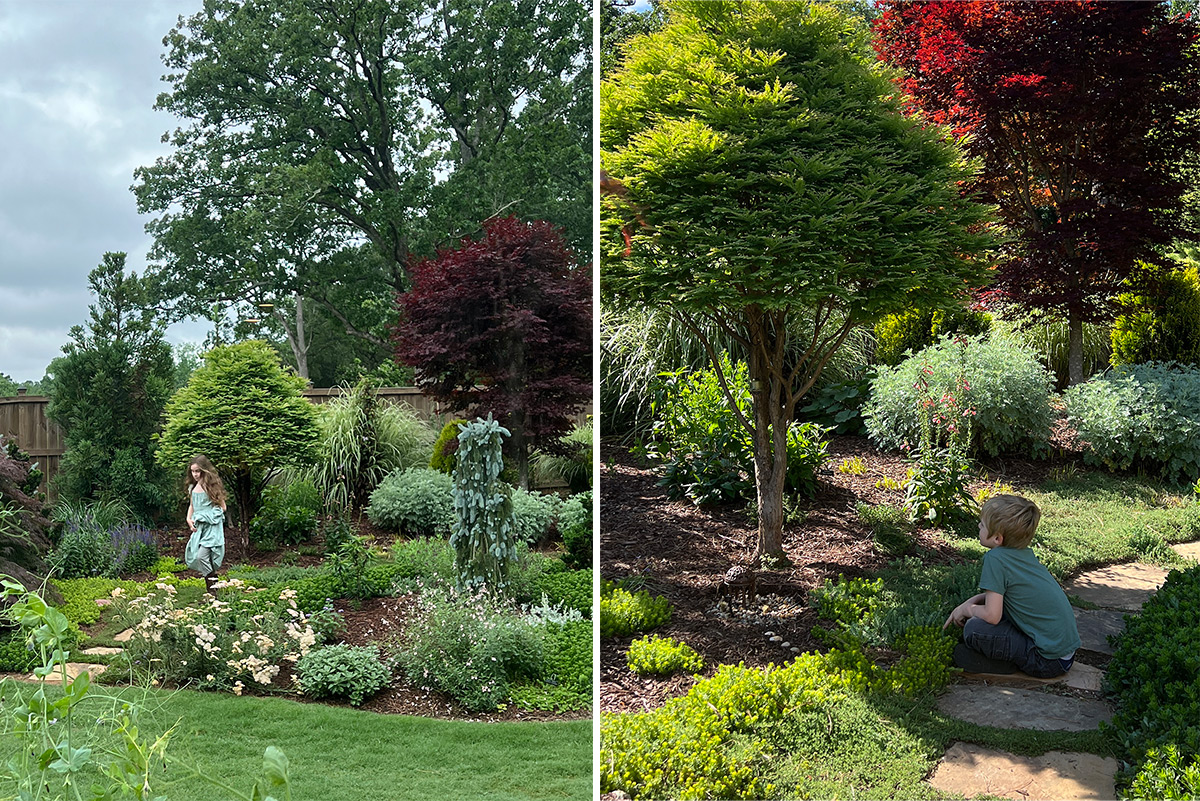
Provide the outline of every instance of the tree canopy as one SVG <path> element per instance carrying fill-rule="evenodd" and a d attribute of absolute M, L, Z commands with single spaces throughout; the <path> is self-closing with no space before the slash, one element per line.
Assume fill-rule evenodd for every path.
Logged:
<path fill-rule="evenodd" d="M 1187 184 L 1177 166 L 1200 142 L 1200 66 L 1195 53 L 1196 24 L 1171 16 L 1166 3 L 1053 2 L 974 2 L 890 2 L 876 24 L 877 50 L 886 61 L 905 70 L 901 86 L 928 120 L 951 126 L 985 165 L 973 187 L 998 204 L 1014 238 L 1001 263 L 995 287 L 1025 306 L 1066 316 L 1071 329 L 1070 384 L 1082 381 L 1082 323 L 1111 320 L 1114 298 L 1137 272 L 1138 261 L 1161 263 L 1160 248 L 1185 232 L 1177 222 Z"/>
<path fill-rule="evenodd" d="M 629 41 L 622 66 L 601 86 L 601 141 L 604 166 L 628 191 L 602 200 L 603 248 L 602 291 L 617 304 L 667 306 L 699 334 L 706 319 L 740 344 L 754 389 L 754 420 L 742 419 L 754 436 L 760 554 L 782 555 L 782 494 L 786 470 L 786 433 L 797 403 L 853 327 L 909 306 L 915 296 L 946 299 L 986 280 L 989 208 L 962 196 L 959 185 L 974 174 L 944 130 L 906 117 L 888 71 L 870 53 L 865 27 L 830 7 L 816 3 L 700 2 L 666 2 L 668 22 L 661 31 Z M 801 311 L 815 318 L 810 339 L 799 342 L 788 339 L 789 320 Z M 627 251 L 618 229 L 628 224 L 633 237 Z"/>
<path fill-rule="evenodd" d="M 512 217 L 486 222 L 481 239 L 464 239 L 458 248 L 446 250 L 414 267 L 412 290 L 397 297 L 402 316 L 396 334 L 397 358 L 416 368 L 416 383 L 427 393 L 472 416 L 494 415 L 511 433 L 511 449 L 517 460 L 522 486 L 528 488 L 528 448 L 536 443 L 550 448 L 571 426 L 571 415 L 591 398 L 592 284 L 590 270 L 578 269 L 557 228 L 545 222 L 525 223 Z"/>
<path fill-rule="evenodd" d="M 148 224 L 161 294 L 181 316 L 202 314 L 215 299 L 243 307 L 273 303 L 272 324 L 287 334 L 300 367 L 307 346 L 298 317 L 311 302 L 355 334 L 381 345 L 385 340 L 393 293 L 407 289 L 409 263 L 478 230 L 485 218 L 503 213 L 555 221 L 581 248 L 590 242 L 591 79 L 588 5 L 578 0 L 327 0 L 210 0 L 165 37 L 169 89 L 155 105 L 188 121 L 165 138 L 173 152 L 135 172 L 139 211 L 158 215 Z"/>

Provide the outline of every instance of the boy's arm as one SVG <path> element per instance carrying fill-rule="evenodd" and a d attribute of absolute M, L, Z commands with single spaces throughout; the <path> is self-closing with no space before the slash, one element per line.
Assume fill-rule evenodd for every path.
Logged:
<path fill-rule="evenodd" d="M 1002 618 L 1003 610 L 1003 595 L 992 591 L 985 591 L 968 599 L 954 609 L 950 616 L 944 624 L 943 629 L 947 628 L 951 623 L 960 627 L 964 626 L 967 620 L 973 617 L 977 617 L 992 625 L 998 624 Z"/>

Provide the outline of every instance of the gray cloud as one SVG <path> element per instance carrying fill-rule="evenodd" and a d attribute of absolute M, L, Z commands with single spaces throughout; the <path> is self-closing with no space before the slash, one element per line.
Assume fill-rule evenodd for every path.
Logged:
<path fill-rule="evenodd" d="M 177 122 L 152 106 L 163 89 L 162 39 L 180 15 L 195 13 L 202 0 L 0 0 L 0 371 L 20 380 L 39 380 L 50 360 L 59 355 L 70 326 L 86 322 L 88 303 L 87 275 L 108 251 L 127 251 L 129 267 L 141 271 L 149 243 L 130 191 L 133 169 L 166 152 L 160 137 Z M 172 328 L 170 340 L 203 338 L 204 326 L 193 324 Z"/>

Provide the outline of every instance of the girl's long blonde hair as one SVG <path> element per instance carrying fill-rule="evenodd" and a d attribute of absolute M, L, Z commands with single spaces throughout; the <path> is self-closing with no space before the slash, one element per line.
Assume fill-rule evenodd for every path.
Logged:
<path fill-rule="evenodd" d="M 194 486 L 191 474 L 191 466 L 200 468 L 201 481 L 209 501 L 218 507 L 222 507 L 226 501 L 226 492 L 221 479 L 216 469 L 208 458 L 203 455 L 198 455 L 189 461 L 187 480 L 188 486 Z"/>

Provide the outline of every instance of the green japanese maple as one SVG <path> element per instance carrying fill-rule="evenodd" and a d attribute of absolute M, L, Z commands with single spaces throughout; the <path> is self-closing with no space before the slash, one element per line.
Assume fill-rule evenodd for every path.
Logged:
<path fill-rule="evenodd" d="M 204 355 L 205 364 L 194 372 L 186 385 L 173 396 L 166 406 L 166 420 L 156 455 L 159 465 L 181 476 L 195 455 L 206 455 L 217 468 L 236 502 L 244 524 L 252 520 L 267 479 L 279 468 L 311 462 L 315 457 L 319 438 L 316 408 L 300 394 L 308 382 L 282 369 L 277 351 L 263 341 L 250 341 L 212 349 Z"/>
<path fill-rule="evenodd" d="M 959 185 L 974 173 L 944 129 L 904 116 L 889 72 L 876 63 L 861 25 L 826 5 L 802 2 L 678 2 L 664 3 L 669 20 L 662 30 L 627 43 L 622 65 L 601 87 L 602 164 L 626 189 L 603 200 L 602 289 L 615 304 L 668 306 L 702 339 L 706 320 L 740 343 L 754 389 L 753 417 L 738 416 L 753 436 L 759 515 L 758 554 L 782 557 L 782 503 L 786 469 L 786 432 L 797 405 L 851 329 L 913 304 L 943 302 L 985 281 L 992 209 L 962 196 Z M 801 312 L 816 316 L 810 339 L 789 339 L 789 320 Z"/>

